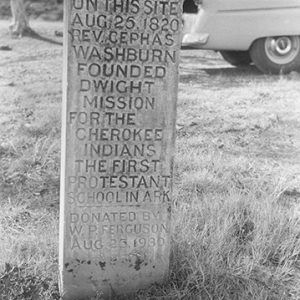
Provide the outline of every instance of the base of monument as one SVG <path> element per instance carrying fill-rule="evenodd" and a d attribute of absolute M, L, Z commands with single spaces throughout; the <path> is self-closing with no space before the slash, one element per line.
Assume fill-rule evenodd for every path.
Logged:
<path fill-rule="evenodd" d="M 62 284 L 60 281 L 59 286 L 61 298 L 63 300 L 130 300 L 134 299 L 134 295 L 136 291 L 141 290 L 147 288 L 152 285 L 141 286 L 140 288 L 133 290 L 123 293 L 118 293 L 114 290 L 112 286 L 105 292 L 95 288 L 95 286 L 91 285 L 89 287 L 75 286 L 70 286 L 66 289 L 62 288 Z M 159 284 L 162 284 L 161 280 Z M 152 283 L 155 284 L 157 283 Z"/>
<path fill-rule="evenodd" d="M 62 300 L 131 300 L 134 298 L 133 294 L 139 290 L 148 288 L 152 285 L 161 284 L 167 281 L 169 277 L 168 266 L 165 266 L 164 271 L 160 268 L 161 264 L 142 267 L 143 263 L 133 266 L 126 271 L 119 267 L 116 268 L 106 269 L 105 262 L 99 265 L 101 270 L 98 274 L 96 269 L 88 269 L 84 260 L 80 260 L 80 267 L 76 269 L 76 264 L 70 263 L 64 270 L 59 281 L 59 289 Z M 88 267 L 92 267 L 94 265 L 94 261 L 87 261 Z"/>

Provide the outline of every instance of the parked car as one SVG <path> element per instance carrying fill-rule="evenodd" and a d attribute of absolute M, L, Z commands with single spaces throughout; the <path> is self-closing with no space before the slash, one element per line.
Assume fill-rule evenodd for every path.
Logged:
<path fill-rule="evenodd" d="M 246 65 L 253 63 L 263 72 L 277 74 L 290 72 L 294 70 L 300 70 L 300 0 L 196 0 L 199 4 L 198 13 L 194 14 L 190 14 L 184 13 L 184 24 L 183 48 L 188 47 L 199 49 L 207 49 L 219 51 L 225 60 L 235 66 Z"/>

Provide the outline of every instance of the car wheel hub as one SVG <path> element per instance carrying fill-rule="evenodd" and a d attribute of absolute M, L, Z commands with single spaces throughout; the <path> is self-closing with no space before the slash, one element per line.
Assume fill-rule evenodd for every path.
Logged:
<path fill-rule="evenodd" d="M 274 37 L 266 38 L 265 45 L 266 54 L 271 61 L 277 64 L 287 64 L 291 62 L 295 59 L 299 52 L 300 48 L 300 43 L 298 38 L 296 37 L 289 37 L 286 36 L 282 37 Z"/>

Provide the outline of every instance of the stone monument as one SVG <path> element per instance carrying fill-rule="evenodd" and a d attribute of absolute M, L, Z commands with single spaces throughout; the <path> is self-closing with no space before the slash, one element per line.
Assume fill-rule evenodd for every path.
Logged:
<path fill-rule="evenodd" d="M 170 247 L 170 223 L 172 196 L 172 170 L 174 150 L 179 54 L 181 39 L 181 22 L 182 2 L 174 0 L 70 0 L 65 2 L 64 90 L 62 144 L 61 201 L 60 234 L 60 289 L 64 300 L 86 299 L 97 296 L 101 299 L 116 299 L 157 282 L 161 284 L 168 275 Z"/>

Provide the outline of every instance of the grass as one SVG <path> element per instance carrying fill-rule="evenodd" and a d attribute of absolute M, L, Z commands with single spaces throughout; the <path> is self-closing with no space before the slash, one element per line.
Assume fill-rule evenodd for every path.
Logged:
<path fill-rule="evenodd" d="M 187 279 L 178 281 L 188 283 L 185 293 L 191 297 L 198 294 L 199 299 L 288 299 L 289 295 L 293 293 L 299 297 L 299 290 L 297 286 L 297 263 L 299 252 L 299 219 L 294 213 L 294 208 L 284 206 L 282 202 L 282 195 L 288 186 L 287 177 L 277 176 L 263 170 L 253 162 L 243 159 L 239 159 L 234 163 L 215 154 L 196 166 L 192 173 L 184 161 L 186 168 L 177 200 L 177 207 L 175 215 L 176 224 L 175 238 L 176 274 L 180 274 L 178 268 L 183 269 Z M 190 159 L 193 161 L 200 156 L 196 155 Z"/>
<path fill-rule="evenodd" d="M 259 300 L 300 299 L 300 231 L 299 204 L 300 192 L 299 183 L 300 141 L 299 132 L 300 96 L 299 77 L 292 75 L 280 77 L 262 75 L 253 68 L 243 69 L 229 68 L 216 54 L 207 52 L 185 52 L 181 59 L 174 188 L 173 226 L 170 280 L 163 285 L 156 285 L 135 294 L 135 299 L 208 300 Z M 0 123 L 1 128 L 0 143 L 0 300 L 58 300 L 58 219 L 60 152 L 61 47 L 27 38 L 11 41 L 4 31 L 0 31 L 3 41 L 13 47 L 12 53 L 0 53 L 1 76 Z M 50 36 L 60 25 L 39 23 L 37 29 Z"/>

